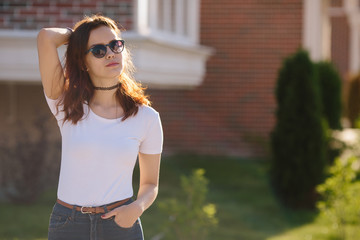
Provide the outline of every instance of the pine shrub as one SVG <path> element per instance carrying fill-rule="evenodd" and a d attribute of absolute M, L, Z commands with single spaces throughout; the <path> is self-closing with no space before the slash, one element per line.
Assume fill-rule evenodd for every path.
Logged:
<path fill-rule="evenodd" d="M 270 173 L 273 186 L 281 201 L 286 205 L 290 207 L 315 207 L 316 197 L 316 187 L 323 179 L 323 174 L 326 163 L 325 158 L 326 143 L 325 132 L 325 125 L 322 120 L 322 114 L 319 85 L 316 69 L 310 59 L 307 52 L 303 50 L 299 51 L 285 60 L 282 67 L 279 72 L 276 89 L 277 110 L 276 113 L 277 122 L 271 136 L 272 155 Z"/>
<path fill-rule="evenodd" d="M 352 127 L 357 127 L 357 122 L 360 116 L 360 74 L 358 74 L 350 79 L 349 85 L 348 87 L 346 103 L 347 114 L 346 114 L 349 120 Z"/>
<path fill-rule="evenodd" d="M 328 125 L 330 129 L 342 129 L 341 123 L 342 107 L 341 87 L 342 88 L 341 78 L 331 62 L 327 62 L 323 61 L 316 64 L 319 80 L 321 94 L 321 98 L 323 113 L 324 118 L 327 120 Z"/>

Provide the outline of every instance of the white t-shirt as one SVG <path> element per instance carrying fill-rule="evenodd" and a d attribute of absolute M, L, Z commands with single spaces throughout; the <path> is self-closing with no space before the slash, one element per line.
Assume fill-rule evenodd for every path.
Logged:
<path fill-rule="evenodd" d="M 162 128 L 159 114 L 152 108 L 148 106 L 140 106 L 138 112 L 135 116 L 131 116 L 124 121 L 117 119 L 106 119 L 95 114 L 88 105 L 84 104 L 84 117 L 75 125 L 70 121 L 63 122 L 64 114 L 60 108 L 58 113 L 56 107 L 57 100 L 52 100 L 45 95 L 48 104 L 58 123 L 62 137 L 62 149 L 60 175 L 58 189 L 58 198 L 61 200 L 70 204 L 82 206 L 99 206 L 128 198 L 133 196 L 132 179 L 133 170 L 139 152 L 146 154 L 158 154 L 162 152 L 163 136 Z"/>

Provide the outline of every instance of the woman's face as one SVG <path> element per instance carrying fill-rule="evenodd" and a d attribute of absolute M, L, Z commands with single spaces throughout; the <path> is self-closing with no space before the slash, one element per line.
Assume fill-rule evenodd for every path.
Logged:
<path fill-rule="evenodd" d="M 90 77 L 92 81 L 94 86 L 110 86 L 118 82 L 119 77 L 123 69 L 123 62 L 122 53 L 114 53 L 107 45 L 106 55 L 102 58 L 97 58 L 91 53 L 93 52 L 88 52 L 85 57 L 85 64 Z M 105 26 L 101 26 L 91 31 L 90 34 L 87 47 L 88 50 L 95 45 L 100 44 L 104 45 L 108 44 L 113 40 L 120 39 L 114 30 L 110 28 Z"/>

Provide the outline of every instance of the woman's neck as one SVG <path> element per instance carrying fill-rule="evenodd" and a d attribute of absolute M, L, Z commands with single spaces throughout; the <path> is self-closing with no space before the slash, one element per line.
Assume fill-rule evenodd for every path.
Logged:
<path fill-rule="evenodd" d="M 94 105 L 106 108 L 116 107 L 118 104 L 116 98 L 116 92 L 119 86 L 118 87 L 111 89 L 94 89 L 94 94 L 91 100 L 90 101 L 90 105 Z M 114 85 L 119 84 L 118 78 L 112 79 L 114 78 L 110 79 L 97 78 L 93 76 L 92 78 L 91 76 L 92 83 L 94 87 L 106 88 Z"/>
<path fill-rule="evenodd" d="M 124 111 L 122 107 L 118 102 L 116 96 L 116 92 L 117 88 L 112 90 L 108 90 L 104 91 L 100 90 L 95 90 L 95 91 L 94 95 L 90 101 L 89 106 L 93 112 L 99 116 L 110 119 L 116 119 L 121 117 L 124 116 Z"/>
<path fill-rule="evenodd" d="M 95 90 L 94 94 L 90 102 L 90 105 L 94 105 L 106 108 L 109 108 L 118 106 L 116 95 L 115 96 L 117 89 L 113 89 L 111 90 Z"/>

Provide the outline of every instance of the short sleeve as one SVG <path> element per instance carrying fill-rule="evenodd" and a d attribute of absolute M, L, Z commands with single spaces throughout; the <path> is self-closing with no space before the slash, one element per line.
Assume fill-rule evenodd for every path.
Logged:
<path fill-rule="evenodd" d="M 55 117 L 58 121 L 63 119 L 64 117 L 64 113 L 61 111 L 62 110 L 57 108 L 57 104 L 59 100 L 60 99 L 53 100 L 55 99 L 51 99 L 46 96 L 45 92 L 44 91 L 44 95 L 47 103 L 49 107 L 51 112 Z"/>
<path fill-rule="evenodd" d="M 156 115 L 148 126 L 145 136 L 140 145 L 139 151 L 142 153 L 147 154 L 159 154 L 162 152 L 163 144 L 163 133 L 161 121 L 160 117 L 158 113 L 156 113 Z"/>

